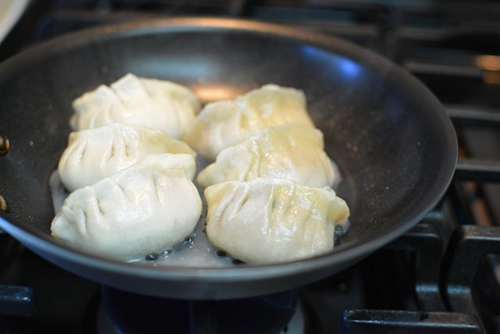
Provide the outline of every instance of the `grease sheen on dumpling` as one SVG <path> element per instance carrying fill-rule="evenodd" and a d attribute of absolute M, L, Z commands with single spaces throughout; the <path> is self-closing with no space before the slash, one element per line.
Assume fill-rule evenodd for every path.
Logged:
<path fill-rule="evenodd" d="M 221 151 L 217 157 L 216 162 L 210 165 L 200 172 L 197 179 L 198 183 L 204 187 L 225 181 L 235 180 L 242 181 L 249 181 L 256 178 L 283 178 L 293 180 L 304 186 L 315 187 L 333 186 L 335 176 L 335 172 L 330 160 L 324 151 L 323 135 L 319 130 L 296 124 L 289 123 L 281 126 L 269 128 L 237 145 L 229 147 Z"/>
<path fill-rule="evenodd" d="M 210 241 L 217 247 L 238 259 L 251 264 L 271 264 L 308 258 L 326 253 L 333 249 L 335 226 L 346 221 L 349 215 L 349 209 L 345 201 L 338 197 L 331 188 L 311 188 L 299 185 L 293 181 L 281 179 L 256 179 L 249 182 L 229 181 L 210 186 L 204 190 L 208 205 L 207 226 L 207 234 Z"/>
<path fill-rule="evenodd" d="M 195 158 L 196 154 L 185 142 L 171 138 L 162 131 L 138 126 L 129 126 L 117 123 L 113 123 L 99 128 L 79 131 L 70 134 L 68 146 L 63 153 L 58 164 L 58 170 L 62 183 L 70 192 L 82 187 L 90 185 L 140 161 L 150 154 L 169 153 L 187 154 Z"/>
<path fill-rule="evenodd" d="M 303 92 L 292 88 L 286 88 L 275 85 L 266 85 L 233 100 L 208 103 L 186 130 L 183 140 L 201 154 L 213 160 L 224 148 L 238 144 L 267 128 L 287 123 L 295 123 L 315 127 L 306 110 L 306 100 Z"/>
<path fill-rule="evenodd" d="M 194 94 L 186 87 L 172 82 L 155 79 L 139 78 L 132 74 L 128 74 L 109 86 L 101 85 L 96 89 L 84 94 L 73 102 L 74 114 L 71 122 L 74 130 L 79 130 L 99 127 L 114 122 L 148 127 L 164 131 L 172 138 L 181 138 L 186 127 L 195 117 L 200 108 L 200 103 Z"/>
<path fill-rule="evenodd" d="M 121 171 L 90 186 L 78 189 L 68 196 L 61 209 L 54 219 L 51 226 L 52 236 L 76 247 L 90 252 L 121 259 L 132 259 L 145 256 L 150 253 L 166 250 L 181 242 L 192 233 L 201 215 L 202 205 L 198 191 L 186 173 L 183 160 L 176 161 L 181 155 L 170 154 L 149 156 L 141 162 Z M 183 155 L 191 160 L 194 166 L 194 159 L 188 155 Z M 165 160 L 165 155 L 171 156 Z"/>

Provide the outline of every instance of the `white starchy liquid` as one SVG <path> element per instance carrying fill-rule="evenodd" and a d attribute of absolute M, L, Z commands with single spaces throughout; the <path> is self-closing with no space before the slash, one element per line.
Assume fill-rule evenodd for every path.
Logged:
<path fill-rule="evenodd" d="M 217 267 L 234 267 L 242 264 L 235 264 L 231 257 L 218 251 L 210 242 L 205 232 L 205 227 L 207 206 L 202 187 L 197 186 L 202 200 L 203 206 L 201 218 L 191 236 L 187 240 L 171 249 L 167 250 L 160 254 L 153 254 L 154 260 L 147 260 L 148 254 L 144 254 L 144 257 L 131 261 L 136 262 L 148 263 L 154 266 L 176 266 L 200 268 Z M 50 176 L 50 185 L 55 213 L 59 212 L 64 201 L 68 194 L 64 189 L 60 181 L 57 171 Z M 342 224 L 337 225 L 335 231 L 335 244 L 337 238 L 347 232 L 350 224 L 348 220 Z M 201 157 L 197 157 L 196 161 L 197 165 L 197 171 L 200 171 L 212 162 Z M 332 164 L 338 177 L 335 180 L 335 184 L 331 186 L 335 189 L 340 180 L 340 173 L 336 164 L 332 160 Z"/>

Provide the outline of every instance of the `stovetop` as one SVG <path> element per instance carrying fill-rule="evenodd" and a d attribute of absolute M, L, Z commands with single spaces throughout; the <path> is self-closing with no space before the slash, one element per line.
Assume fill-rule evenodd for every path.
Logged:
<path fill-rule="evenodd" d="M 321 0 L 299 1 L 274 0 L 266 1 L 224 0 L 198 1 L 150 1 L 56 0 L 50 1 L 33 1 L 20 21 L 0 46 L 0 61 L 36 43 L 73 31 L 92 26 L 151 18 L 192 15 L 242 18 L 277 23 L 343 38 L 381 54 L 403 67 L 424 83 L 440 100 L 454 123 L 460 147 L 459 161 L 453 181 L 441 203 L 409 232 L 354 266 L 334 276 L 296 290 L 304 327 L 306 333 L 417 333 L 500 333 L 500 134 L 500 4 L 494 1 L 340 1 L 330 2 Z M 100 333 L 99 321 L 109 290 L 56 267 L 37 256 L 4 233 L 0 233 L 0 326 L 4 333 Z M 189 333 L 211 333 L 216 327 L 212 321 L 211 329 L 190 328 Z M 295 329 L 284 324 L 281 333 L 291 333 Z M 187 307 L 209 308 L 201 302 Z"/>

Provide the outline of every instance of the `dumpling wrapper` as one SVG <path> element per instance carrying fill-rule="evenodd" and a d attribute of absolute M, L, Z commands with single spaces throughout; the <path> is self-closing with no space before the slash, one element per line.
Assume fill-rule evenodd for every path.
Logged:
<path fill-rule="evenodd" d="M 71 125 L 74 130 L 80 130 L 99 127 L 110 123 L 117 122 L 125 124 L 143 126 L 164 131 L 172 138 L 181 138 L 187 125 L 194 119 L 201 106 L 195 95 L 187 87 L 168 81 L 153 79 L 139 78 L 132 74 L 128 74 L 109 86 L 101 85 L 93 91 L 84 94 L 73 102 L 75 113 L 72 118 Z"/>
<path fill-rule="evenodd" d="M 323 135 L 319 130 L 300 125 L 291 123 L 269 128 L 237 145 L 229 147 L 221 151 L 217 157 L 216 162 L 208 166 L 198 174 L 197 182 L 204 187 L 230 180 L 249 181 L 258 178 L 283 178 L 293 180 L 302 185 L 313 187 L 333 186 L 336 176 L 332 163 L 324 151 Z"/>
<path fill-rule="evenodd" d="M 162 154 L 149 156 L 141 162 L 100 181 L 93 185 L 78 189 L 68 196 L 59 212 L 54 219 L 51 226 L 52 236 L 80 249 L 105 256 L 126 260 L 137 259 L 153 252 L 162 252 L 181 242 L 191 234 L 200 218 L 202 207 L 200 196 L 196 188 L 186 173 L 182 159 L 189 158 L 194 167 L 194 159 L 188 155 L 176 155 Z"/>
<path fill-rule="evenodd" d="M 208 205 L 207 226 L 207 236 L 215 246 L 236 258 L 250 264 L 272 264 L 304 259 L 327 253 L 333 249 L 335 226 L 346 221 L 349 215 L 349 209 L 345 201 L 338 197 L 331 188 L 312 188 L 301 186 L 293 181 L 281 179 L 256 179 L 249 182 L 229 181 L 210 186 L 204 190 Z"/>
<path fill-rule="evenodd" d="M 72 132 L 69 137 L 69 142 L 59 161 L 58 170 L 61 181 L 67 190 L 71 192 L 79 188 L 91 185 L 104 178 L 110 176 L 118 171 L 133 165 L 150 155 L 164 153 L 186 154 L 195 158 L 196 154 L 187 144 L 179 140 L 171 138 L 163 131 L 137 126 L 129 126 L 118 123 L 113 123 L 99 128 Z M 192 178 L 195 172 L 194 168 L 187 173 Z"/>
<path fill-rule="evenodd" d="M 315 127 L 306 110 L 306 100 L 303 92 L 292 88 L 285 88 L 274 85 L 266 85 L 258 89 L 254 90 L 231 101 L 221 101 L 207 104 L 196 118 L 187 128 L 183 138 L 191 147 L 204 156 L 214 160 L 223 149 L 240 143 L 267 128 L 287 123 L 294 123 Z"/>

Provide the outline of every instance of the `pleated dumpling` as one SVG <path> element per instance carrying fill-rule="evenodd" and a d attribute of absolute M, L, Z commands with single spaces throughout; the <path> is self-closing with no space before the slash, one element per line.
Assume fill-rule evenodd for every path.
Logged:
<path fill-rule="evenodd" d="M 84 94 L 73 102 L 74 114 L 71 122 L 74 130 L 79 130 L 99 127 L 114 122 L 118 122 L 130 125 L 137 125 L 161 130 L 167 133 L 170 137 L 181 138 L 187 126 L 195 117 L 200 108 L 200 103 L 194 94 L 186 87 L 172 82 L 154 79 L 139 78 L 132 74 L 128 74 L 109 86 L 101 85 L 93 91 Z"/>
<path fill-rule="evenodd" d="M 267 128 L 287 123 L 295 123 L 315 127 L 307 112 L 305 95 L 302 91 L 291 88 L 285 88 L 274 85 L 266 85 L 258 89 L 254 90 L 231 101 L 221 101 L 207 104 L 196 118 L 188 127 L 182 139 L 201 154 L 213 160 L 223 149 L 240 143 Z"/>
<path fill-rule="evenodd" d="M 235 258 L 251 264 L 272 264 L 308 258 L 329 252 L 334 248 L 334 233 L 336 226 L 346 221 L 349 215 L 349 209 L 345 201 L 338 197 L 331 188 L 311 188 L 299 185 L 293 181 L 282 179 L 256 179 L 249 182 L 229 181 L 213 185 L 205 189 L 205 196 L 208 204 L 207 227 L 208 238 L 215 246 L 231 255 Z"/>
<path fill-rule="evenodd" d="M 58 164 L 58 171 L 61 181 L 68 191 L 73 191 L 84 186 L 88 186 L 123 169 L 133 165 L 151 154 L 167 153 L 186 154 L 195 157 L 196 153 L 185 143 L 179 140 L 171 138 L 163 131 L 137 126 L 129 126 L 117 123 L 112 123 L 99 128 L 79 131 L 70 134 L 68 146 L 63 153 Z M 194 168 L 191 173 L 194 174 Z"/>
<path fill-rule="evenodd" d="M 162 154 L 149 156 L 141 162 L 121 171 L 90 186 L 78 189 L 68 196 L 61 209 L 54 219 L 51 226 L 52 236 L 78 248 L 102 255 L 128 260 L 143 257 L 153 252 L 161 252 L 181 242 L 192 233 L 201 215 L 202 205 L 199 193 L 186 173 L 184 157 L 191 160 L 191 166 L 187 169 L 194 168 L 194 159 L 188 155 Z"/>
<path fill-rule="evenodd" d="M 220 182 L 233 180 L 248 181 L 258 178 L 283 178 L 293 180 L 302 185 L 313 187 L 333 186 L 336 175 L 332 163 L 324 151 L 323 135 L 319 130 L 296 124 L 289 123 L 281 126 L 269 128 L 237 145 L 226 148 L 219 153 L 215 162 L 200 172 L 197 181 L 201 186 L 206 187 Z"/>

